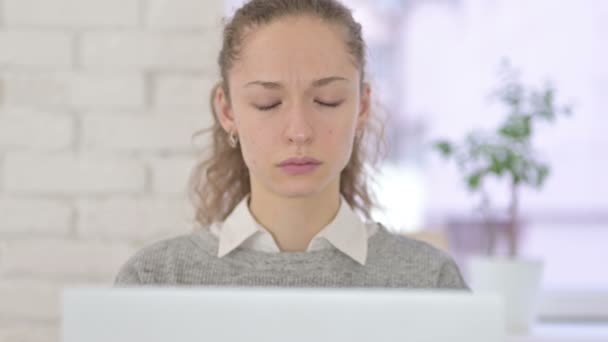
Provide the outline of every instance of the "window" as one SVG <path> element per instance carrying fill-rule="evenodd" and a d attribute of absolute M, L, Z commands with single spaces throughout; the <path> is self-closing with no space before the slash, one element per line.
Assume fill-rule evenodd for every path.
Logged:
<path fill-rule="evenodd" d="M 538 86 L 551 79 L 558 90 L 558 98 L 574 105 L 574 115 L 539 129 L 535 136 L 540 152 L 551 165 L 552 172 L 543 190 L 522 192 L 522 211 L 528 223 L 521 252 L 525 256 L 542 258 L 545 262 L 544 284 L 545 298 L 541 311 L 544 317 L 608 317 L 608 273 L 602 269 L 608 257 L 608 181 L 602 180 L 608 173 L 608 111 L 608 62 L 608 45 L 605 40 L 608 29 L 608 2 L 593 0 L 538 1 L 482 0 L 453 0 L 379 1 L 345 0 L 363 26 L 369 50 L 369 69 L 376 96 L 389 110 L 388 139 L 393 149 L 380 178 L 380 199 L 388 209 L 386 213 L 377 212 L 374 216 L 396 230 L 412 231 L 441 224 L 451 215 L 471 212 L 473 204 L 453 166 L 442 161 L 426 148 L 429 141 L 444 137 L 458 139 L 472 128 L 492 128 L 502 119 L 503 111 L 488 101 L 488 93 L 497 86 L 497 68 L 502 57 L 508 57 L 521 72 L 526 84 Z M 233 0 L 226 3 L 228 14 L 243 0 Z M 507 193 L 497 186 L 495 193 L 500 200 Z"/>
<path fill-rule="evenodd" d="M 428 227 L 442 222 L 451 215 L 470 212 L 473 204 L 453 166 L 442 161 L 425 150 L 425 144 L 434 139 L 445 137 L 458 139 L 472 128 L 493 128 L 503 116 L 502 109 L 488 102 L 488 93 L 497 86 L 497 68 L 502 57 L 508 57 L 521 72 L 525 83 L 537 86 L 550 79 L 556 87 L 561 100 L 574 105 L 574 115 L 538 129 L 535 141 L 542 155 L 551 164 L 552 172 L 542 192 L 527 190 L 522 193 L 522 211 L 528 223 L 521 250 L 523 256 L 540 258 L 545 261 L 544 288 L 546 296 L 541 310 L 544 316 L 608 316 L 608 272 L 602 271 L 608 254 L 608 182 L 602 180 L 608 172 L 608 135 L 604 133 L 608 126 L 608 96 L 608 45 L 605 40 L 608 29 L 608 3 L 588 0 L 516 2 L 505 0 L 481 1 L 477 0 L 437 1 L 413 1 L 402 14 L 402 25 L 392 29 L 398 33 L 392 45 L 401 59 L 392 66 L 401 78 L 392 89 L 397 89 L 393 97 L 403 100 L 391 110 L 401 116 L 398 120 L 412 136 L 405 143 L 410 144 L 394 163 L 404 171 L 395 171 L 391 164 L 385 184 L 393 183 L 394 175 L 402 175 L 402 192 L 411 195 L 405 204 L 397 198 L 385 197 L 394 207 L 412 204 L 423 212 L 421 220 L 401 221 L 407 223 L 419 221 L 419 227 Z M 506 190 L 496 186 L 494 193 L 499 200 L 506 197 Z M 412 173 L 423 182 L 420 186 L 410 181 Z M 403 225 L 404 230 L 417 228 Z"/>

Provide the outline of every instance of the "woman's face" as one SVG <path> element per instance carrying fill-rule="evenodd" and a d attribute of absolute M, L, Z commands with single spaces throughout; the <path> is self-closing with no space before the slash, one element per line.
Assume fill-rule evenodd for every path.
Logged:
<path fill-rule="evenodd" d="M 367 118 L 369 109 L 370 91 L 366 84 L 361 90 L 360 71 L 355 65 L 345 43 L 345 37 L 339 26 L 331 25 L 314 18 L 304 17 L 289 17 L 254 29 L 247 33 L 240 55 L 229 74 L 230 104 L 226 102 L 225 94 L 220 90 L 216 95 L 219 121 L 227 132 L 234 130 L 238 133 L 244 160 L 249 170 L 253 189 L 262 188 L 284 197 L 299 197 L 321 192 L 332 184 L 339 188 L 339 175 L 350 159 L 356 129 L 361 127 Z M 319 165 L 282 165 L 288 158 L 312 157 Z"/>

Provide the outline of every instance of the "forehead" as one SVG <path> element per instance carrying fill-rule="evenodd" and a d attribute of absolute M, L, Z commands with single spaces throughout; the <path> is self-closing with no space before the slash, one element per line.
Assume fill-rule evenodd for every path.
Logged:
<path fill-rule="evenodd" d="M 316 79 L 330 75 L 350 76 L 358 72 L 353 56 L 349 52 L 346 43 L 344 29 L 336 24 L 331 24 L 315 18 L 305 17 L 287 17 L 275 21 L 269 24 L 254 28 L 244 36 L 242 47 L 239 58 L 235 61 L 232 73 L 235 79 L 243 80 L 255 79 L 291 81 L 302 81 Z"/>

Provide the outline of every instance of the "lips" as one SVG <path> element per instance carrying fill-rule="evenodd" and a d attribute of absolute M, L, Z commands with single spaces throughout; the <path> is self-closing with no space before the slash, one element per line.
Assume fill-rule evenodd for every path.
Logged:
<path fill-rule="evenodd" d="M 299 165 L 297 166 L 306 165 L 317 165 L 321 164 L 321 162 L 311 157 L 293 157 L 295 158 L 290 158 L 281 162 L 278 166 L 281 167 L 289 165 Z"/>
<path fill-rule="evenodd" d="M 312 172 L 317 169 L 321 162 L 313 158 L 309 157 L 297 157 L 285 160 L 278 165 L 285 173 L 292 175 L 299 175 L 306 174 Z"/>

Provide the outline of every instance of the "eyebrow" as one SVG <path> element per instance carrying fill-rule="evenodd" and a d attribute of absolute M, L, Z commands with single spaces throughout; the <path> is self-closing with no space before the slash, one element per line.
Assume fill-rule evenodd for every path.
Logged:
<path fill-rule="evenodd" d="M 336 76 L 328 77 L 316 80 L 312 82 L 312 87 L 319 87 L 324 86 L 332 82 L 337 81 L 348 81 L 348 79 L 342 77 Z M 279 89 L 283 87 L 282 83 L 277 82 L 267 81 L 253 81 L 246 84 L 245 87 L 248 87 L 252 85 L 259 85 L 265 88 L 270 89 Z"/>

